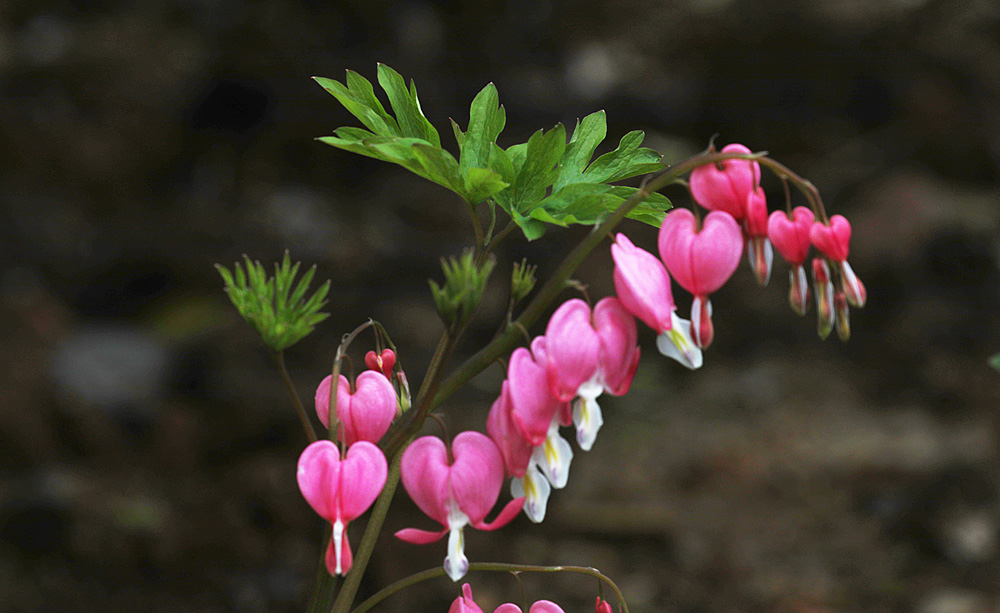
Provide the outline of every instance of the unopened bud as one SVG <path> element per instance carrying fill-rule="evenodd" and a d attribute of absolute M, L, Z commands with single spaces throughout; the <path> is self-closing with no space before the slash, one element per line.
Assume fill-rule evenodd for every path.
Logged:
<path fill-rule="evenodd" d="M 848 302 L 844 293 L 837 291 L 834 297 L 834 305 L 836 317 L 836 327 L 839 339 L 845 342 L 849 340 L 850 336 L 849 309 Z"/>
<path fill-rule="evenodd" d="M 849 304 L 857 308 L 863 308 L 867 299 L 867 292 L 865 286 L 856 275 L 847 261 L 840 262 L 841 272 L 841 288 Z"/>
<path fill-rule="evenodd" d="M 810 295 L 809 287 L 806 273 L 802 265 L 796 265 L 789 272 L 789 303 L 792 309 L 800 316 L 805 314 L 808 308 L 808 302 Z"/>
<path fill-rule="evenodd" d="M 813 259 L 813 281 L 817 307 L 817 331 L 820 338 L 825 340 L 833 329 L 835 316 L 834 309 L 834 288 L 830 278 L 830 272 L 828 264 L 825 258 L 818 257 Z"/>
<path fill-rule="evenodd" d="M 519 263 L 515 262 L 513 266 L 511 278 L 511 302 L 517 304 L 522 300 L 531 292 L 534 287 L 536 282 L 535 273 L 537 269 L 537 265 L 528 265 L 525 259 Z"/>

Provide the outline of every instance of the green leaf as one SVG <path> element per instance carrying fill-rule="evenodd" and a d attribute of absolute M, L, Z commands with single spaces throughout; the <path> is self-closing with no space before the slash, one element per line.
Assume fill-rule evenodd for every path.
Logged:
<path fill-rule="evenodd" d="M 1000 372 L 1000 352 L 991 357 L 989 361 L 991 366 Z"/>
<path fill-rule="evenodd" d="M 561 124 L 557 124 L 554 128 L 546 132 L 539 130 L 530 137 L 526 147 L 524 157 L 514 182 L 510 187 L 512 191 L 511 197 L 520 211 L 524 212 L 530 205 L 544 197 L 547 188 L 551 186 L 556 176 L 556 166 L 559 162 L 566 147 L 565 130 Z"/>
<path fill-rule="evenodd" d="M 470 118 L 467 131 L 463 134 L 457 124 L 453 125 L 460 148 L 460 165 L 463 173 L 472 168 L 484 168 L 488 166 L 491 150 L 498 136 L 505 126 L 505 110 L 499 103 L 498 93 L 494 85 L 490 82 L 475 97 L 470 107 Z"/>
<path fill-rule="evenodd" d="M 379 63 L 377 71 L 378 81 L 387 95 L 397 120 L 401 137 L 418 138 L 428 142 L 433 146 L 440 147 L 440 139 L 437 131 L 422 113 L 417 96 L 415 84 L 411 81 L 410 90 L 407 90 L 405 82 L 401 75 L 387 65 Z"/>
<path fill-rule="evenodd" d="M 562 158 L 559 177 L 553 186 L 553 191 L 557 191 L 564 186 L 569 184 L 584 181 L 583 174 L 597 147 L 604 139 L 606 135 L 606 117 L 604 111 L 599 111 L 589 115 L 578 121 Z"/>
<path fill-rule="evenodd" d="M 384 109 L 374 94 L 371 83 L 367 79 L 352 71 L 347 71 L 347 86 L 331 79 L 314 76 L 314 80 L 335 97 L 353 115 L 374 133 L 386 136 L 400 136 L 401 134 L 397 123 Z"/>
<path fill-rule="evenodd" d="M 628 133 L 621 140 L 616 149 L 601 156 L 590 165 L 583 174 L 589 182 L 604 183 L 616 181 L 663 169 L 660 161 L 662 156 L 651 149 L 639 147 L 644 137 L 643 131 L 636 130 Z"/>

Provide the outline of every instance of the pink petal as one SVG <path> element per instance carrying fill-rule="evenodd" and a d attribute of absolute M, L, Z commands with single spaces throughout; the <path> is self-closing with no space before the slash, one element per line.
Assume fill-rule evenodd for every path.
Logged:
<path fill-rule="evenodd" d="M 341 543 L 341 551 L 340 560 L 341 564 L 340 573 L 337 572 L 336 548 L 335 540 L 331 538 L 325 553 L 324 560 L 328 572 L 331 576 L 342 575 L 346 575 L 352 566 L 353 558 L 352 552 L 345 527 Z"/>
<path fill-rule="evenodd" d="M 454 601 L 449 609 L 448 613 L 483 613 L 482 609 L 473 601 L 470 584 L 466 583 L 462 587 L 463 594 Z"/>
<path fill-rule="evenodd" d="M 749 193 L 746 205 L 746 216 L 744 221 L 748 236 L 767 236 L 768 212 L 765 193 L 758 187 Z"/>
<path fill-rule="evenodd" d="M 652 254 L 633 245 L 625 235 L 618 234 L 611 250 L 615 265 L 613 277 L 617 295 L 627 310 L 659 333 L 670 329 L 672 319 L 671 314 L 676 309 L 672 297 L 670 277 L 661 261 Z"/>
<path fill-rule="evenodd" d="M 452 444 L 452 452 L 454 459 L 450 473 L 451 492 L 459 508 L 474 525 L 481 522 L 496 503 L 503 483 L 504 475 L 503 461 L 496 446 L 490 438 L 478 432 L 466 430 L 455 437 Z"/>
<path fill-rule="evenodd" d="M 545 600 L 541 600 L 534 603 L 530 608 L 529 613 L 565 613 L 565 611 L 558 605 L 550 601 Z"/>
<path fill-rule="evenodd" d="M 315 442 L 306 447 L 300 456 L 297 468 L 297 481 L 301 492 L 306 501 L 321 517 L 331 522 L 335 521 L 339 497 L 340 469 L 340 451 L 334 442 L 323 439 Z"/>
<path fill-rule="evenodd" d="M 357 377 L 355 393 L 351 396 L 347 379 L 341 375 L 337 400 L 338 416 L 344 427 L 344 443 L 350 445 L 359 440 L 378 442 L 389 428 L 396 414 L 397 402 L 394 388 L 387 378 L 380 372 L 369 370 L 362 373 Z"/>
<path fill-rule="evenodd" d="M 789 264 L 801 266 L 805 262 L 811 246 L 810 231 L 814 218 L 812 211 L 804 206 L 793 209 L 791 218 L 783 211 L 773 211 L 768 218 L 768 236 L 774 246 Z"/>
<path fill-rule="evenodd" d="M 525 497 L 517 497 L 508 502 L 492 522 L 488 522 L 482 521 L 477 523 L 473 521 L 472 526 L 480 530 L 487 531 L 496 530 L 510 523 L 522 510 L 525 502 Z"/>
<path fill-rule="evenodd" d="M 350 446 L 345 458 L 341 463 L 340 482 L 340 516 L 345 525 L 366 511 L 380 494 L 387 478 L 387 463 L 383 452 L 373 443 L 366 441 L 359 441 Z"/>
<path fill-rule="evenodd" d="M 818 250 L 834 261 L 841 262 L 845 261 L 849 254 L 849 243 L 852 231 L 851 226 L 847 219 L 839 215 L 834 215 L 830 220 L 829 227 L 818 221 L 813 222 L 810 232 L 811 240 Z"/>
<path fill-rule="evenodd" d="M 321 382 L 316 390 L 314 402 L 317 415 L 324 427 L 329 428 L 329 405 L 332 375 L 327 375 Z"/>
<path fill-rule="evenodd" d="M 531 352 L 524 348 L 518 348 L 512 353 L 508 367 L 508 377 L 513 421 L 520 434 L 533 446 L 540 445 L 544 440 L 553 417 L 563 404 L 553 396 L 548 381 L 547 371 L 544 364 L 538 364 L 532 357 Z"/>
<path fill-rule="evenodd" d="M 412 544 L 423 545 L 436 542 L 449 532 L 447 528 L 438 532 L 428 531 L 412 528 L 398 530 L 394 535 L 401 540 Z"/>
<path fill-rule="evenodd" d="M 432 436 L 425 436 L 417 439 L 404 451 L 401 462 L 401 478 L 404 488 L 418 507 L 428 516 L 444 526 L 448 526 L 449 472 L 448 456 L 446 446 L 439 438 Z"/>
<path fill-rule="evenodd" d="M 658 244 L 661 257 L 675 280 L 693 295 L 707 295 L 719 289 L 729 278 L 737 267 L 742 256 L 743 238 L 738 225 L 730 214 L 719 211 L 712 211 L 705 217 L 701 229 L 697 231 L 697 221 L 691 211 L 686 209 L 674 209 L 666 216 L 660 230 Z"/>
<path fill-rule="evenodd" d="M 581 299 L 571 299 L 562 304 L 553 314 L 548 323 L 545 334 L 548 357 L 547 371 L 549 383 L 553 396 L 564 402 L 572 400 L 577 394 L 578 387 L 595 375 L 600 351 L 600 340 L 591 323 L 591 313 L 589 305 Z"/>
<path fill-rule="evenodd" d="M 594 308 L 593 317 L 594 323 L 600 342 L 600 368 L 605 388 L 613 395 L 623 395 L 629 388 L 638 366 L 639 350 L 637 343 L 637 331 L 635 320 L 626 310 L 620 301 L 612 297 L 601 299 Z"/>
<path fill-rule="evenodd" d="M 521 609 L 516 604 L 509 603 L 502 604 L 494 610 L 494 613 L 523 613 Z"/>
<path fill-rule="evenodd" d="M 493 404 L 486 421 L 487 434 L 493 440 L 501 454 L 508 475 L 519 478 L 523 477 L 532 453 L 532 447 L 518 431 L 514 423 L 512 414 L 513 406 L 510 399 L 509 382 L 505 380 L 502 385 L 501 394 Z"/>

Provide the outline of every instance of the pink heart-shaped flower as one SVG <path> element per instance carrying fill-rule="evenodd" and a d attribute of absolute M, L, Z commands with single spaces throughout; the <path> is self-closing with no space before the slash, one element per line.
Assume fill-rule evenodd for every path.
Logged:
<path fill-rule="evenodd" d="M 553 395 L 561 401 L 570 401 L 576 396 L 580 386 L 594 376 L 597 369 L 600 352 L 600 339 L 591 322 L 591 311 L 589 305 L 581 299 L 572 299 L 563 303 L 553 314 L 548 323 L 545 334 L 546 342 L 548 380 Z"/>
<path fill-rule="evenodd" d="M 706 296 L 718 290 L 730 277 L 737 267 L 742 256 L 743 238 L 738 224 L 730 214 L 722 211 L 712 211 L 705 218 L 699 231 L 697 220 L 689 209 L 679 208 L 671 211 L 663 221 L 659 234 L 658 243 L 660 255 L 671 275 L 683 287 L 694 296 Z"/>
<path fill-rule="evenodd" d="M 341 438 L 348 447 L 358 440 L 378 442 L 389 428 L 396 414 L 397 402 L 394 387 L 380 371 L 368 370 L 359 375 L 356 381 L 355 392 L 351 394 L 350 385 L 346 377 L 340 375 L 337 393 L 337 417 L 341 424 Z M 330 376 L 326 376 L 317 389 L 315 399 L 315 404 L 318 417 L 325 427 L 329 427 L 328 419 L 329 411 Z"/>
<path fill-rule="evenodd" d="M 833 261 L 840 262 L 846 261 L 849 253 L 849 243 L 851 236 L 851 226 L 847 219 L 840 215 L 835 215 L 830 218 L 830 224 L 826 225 L 818 221 L 813 223 L 810 230 L 810 238 L 812 243 L 821 252 Z"/>
<path fill-rule="evenodd" d="M 341 461 L 339 448 L 330 440 L 320 440 L 311 444 L 303 451 L 298 462 L 297 479 L 300 490 L 309 505 L 322 517 L 333 524 L 334 530 L 325 558 L 327 568 L 331 575 L 344 574 L 350 569 L 352 557 L 346 529 L 348 523 L 366 511 L 378 496 L 385 484 L 387 476 L 387 463 L 381 450 L 375 445 L 366 441 L 360 441 L 351 446 L 345 458 Z"/>
<path fill-rule="evenodd" d="M 696 202 L 707 209 L 725 211 L 738 220 L 745 218 L 746 204 L 750 195 L 759 185 L 760 177 L 759 163 L 736 159 L 701 165 L 690 172 L 690 190 Z M 751 153 L 750 149 L 742 145 L 733 143 L 723 147 L 721 153 Z"/>
<path fill-rule="evenodd" d="M 381 372 L 389 379 L 396 361 L 396 356 L 393 350 L 387 348 L 382 350 L 381 354 L 377 354 L 373 351 L 369 351 L 365 357 L 365 363 L 368 369 Z"/>
<path fill-rule="evenodd" d="M 788 263 L 794 266 L 800 266 L 805 262 L 812 244 L 810 236 L 815 214 L 808 208 L 800 206 L 793 209 L 791 218 L 783 211 L 773 211 L 768 219 L 767 228 L 767 234 L 774 246 Z"/>

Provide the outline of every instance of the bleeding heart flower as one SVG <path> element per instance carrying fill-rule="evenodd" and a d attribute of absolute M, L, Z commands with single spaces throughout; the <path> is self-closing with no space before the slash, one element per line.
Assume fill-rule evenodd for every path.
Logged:
<path fill-rule="evenodd" d="M 463 527 L 470 525 L 481 530 L 495 530 L 507 524 L 520 512 L 524 498 L 512 500 L 504 507 L 493 522 L 486 522 L 485 517 L 497 501 L 504 477 L 503 461 L 495 443 L 479 432 L 465 431 L 456 436 L 453 442 L 450 456 L 444 443 L 436 437 L 428 436 L 418 438 L 404 451 L 401 462 L 401 480 L 410 497 L 424 513 L 444 527 L 442 531 L 436 532 L 411 528 L 398 531 L 396 537 L 413 544 L 429 544 L 449 533 L 448 554 L 444 562 L 445 571 L 456 582 L 468 571 L 468 560 L 464 553 Z"/>
<path fill-rule="evenodd" d="M 609 603 L 598 596 L 596 598 L 595 613 L 613 613 L 613 609 Z"/>
<path fill-rule="evenodd" d="M 346 529 L 348 523 L 365 512 L 379 495 L 387 479 L 387 463 L 381 450 L 375 445 L 366 441 L 360 441 L 351 445 L 345 458 L 341 461 L 339 448 L 331 440 L 320 440 L 311 444 L 303 451 L 298 462 L 297 479 L 300 490 L 307 502 L 319 515 L 332 524 L 333 530 L 331 540 L 325 555 L 325 564 L 330 575 L 343 575 L 349 571 L 352 563 L 352 555 Z"/>
<path fill-rule="evenodd" d="M 567 403 L 556 398 L 552 393 L 547 372 L 547 363 L 544 359 L 540 361 L 527 348 L 516 348 L 511 356 L 508 368 L 508 378 L 513 421 L 521 435 L 533 446 L 538 446 L 544 441 L 553 418 Z M 544 354 L 544 342 L 533 342 L 533 346 L 538 345 L 538 352 Z"/>
<path fill-rule="evenodd" d="M 593 377 L 597 369 L 601 346 L 600 339 L 591 322 L 591 310 L 587 303 L 579 299 L 572 299 L 563 303 L 551 316 L 546 329 L 547 375 L 552 394 L 560 401 L 567 402 L 577 396 L 582 385 Z"/>
<path fill-rule="evenodd" d="M 760 168 L 759 163 L 746 160 L 732 159 L 715 163 L 702 165 L 691 171 L 689 180 L 690 190 L 696 202 L 707 209 L 727 212 L 738 221 L 745 217 L 749 195 L 758 187 L 760 180 Z M 734 143 L 723 147 L 721 153 L 751 153 L 750 149 L 743 145 Z"/>
<path fill-rule="evenodd" d="M 703 349 L 709 346 L 714 335 L 711 319 L 711 304 L 707 296 L 717 290 L 728 280 L 739 264 L 743 245 L 743 239 L 739 226 L 730 214 L 719 211 L 711 211 L 705 218 L 700 228 L 694 215 L 689 209 L 673 209 L 665 218 L 660 230 L 658 244 L 661 257 L 674 279 L 694 296 L 691 324 L 695 344 Z"/>
<path fill-rule="evenodd" d="M 859 308 L 865 305 L 867 297 L 866 289 L 847 262 L 849 251 L 849 243 L 852 231 L 850 224 L 847 219 L 839 215 L 835 215 L 830 218 L 830 224 L 826 225 L 818 221 L 814 222 L 810 231 L 810 237 L 814 246 L 836 264 L 840 271 L 840 286 L 849 304 Z"/>
<path fill-rule="evenodd" d="M 611 249 L 615 263 L 614 282 L 617 295 L 625 309 L 658 333 L 657 346 L 661 353 L 676 360 L 692 370 L 700 367 L 702 363 L 701 351 L 694 343 L 690 335 L 690 323 L 679 318 L 672 298 L 670 277 L 662 261 L 652 254 L 633 245 L 625 235 L 619 233 Z"/>
<path fill-rule="evenodd" d="M 380 372 L 369 370 L 360 374 L 356 381 L 356 388 L 352 394 L 347 377 L 340 375 L 337 393 L 337 417 L 340 422 L 339 438 L 348 446 L 359 440 L 365 440 L 377 443 L 389 428 L 396 414 L 398 405 L 394 388 L 387 378 Z M 327 375 L 316 390 L 315 405 L 318 417 L 325 427 L 328 427 L 330 385 L 331 377 Z"/>
<path fill-rule="evenodd" d="M 809 297 L 809 289 L 804 264 L 812 244 L 810 234 L 814 216 L 810 209 L 801 206 L 793 209 L 791 216 L 782 211 L 773 211 L 768 220 L 768 234 L 771 241 L 791 267 L 789 271 L 789 303 L 795 312 L 802 316 L 806 311 Z"/>

